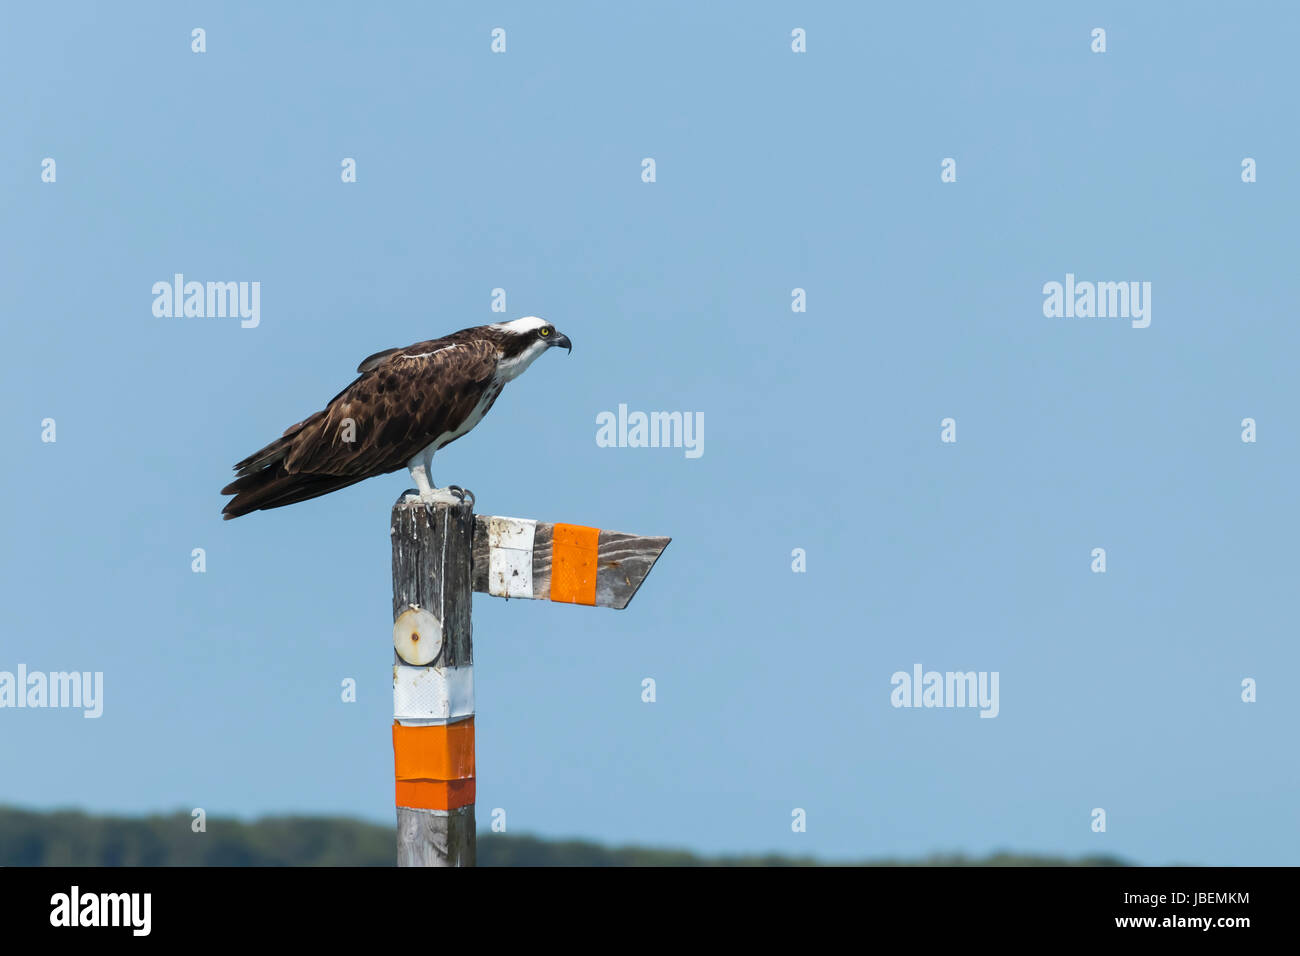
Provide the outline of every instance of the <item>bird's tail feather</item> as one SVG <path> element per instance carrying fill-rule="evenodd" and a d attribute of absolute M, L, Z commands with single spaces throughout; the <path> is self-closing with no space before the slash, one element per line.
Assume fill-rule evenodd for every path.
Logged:
<path fill-rule="evenodd" d="M 223 517 L 227 520 L 255 511 L 280 507 L 317 497 L 362 481 L 366 476 L 344 476 L 303 473 L 289 474 L 278 464 L 243 476 L 223 488 L 221 493 L 235 495 L 223 508 Z"/>
<path fill-rule="evenodd" d="M 293 442 L 298 433 L 324 416 L 324 412 L 319 412 L 300 422 L 287 428 L 281 437 L 239 462 L 234 467 L 237 476 L 255 475 L 286 458 L 293 447 Z"/>

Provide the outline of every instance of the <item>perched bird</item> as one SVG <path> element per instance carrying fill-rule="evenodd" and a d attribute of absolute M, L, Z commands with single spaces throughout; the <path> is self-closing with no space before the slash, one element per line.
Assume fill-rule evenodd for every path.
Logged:
<path fill-rule="evenodd" d="M 359 377 L 330 401 L 324 410 L 287 429 L 282 437 L 235 465 L 236 479 L 221 490 L 222 495 L 235 495 L 223 508 L 224 519 L 311 499 L 371 477 L 408 468 L 423 502 L 454 502 L 460 498 L 447 488 L 434 488 L 429 473 L 434 452 L 472 430 L 489 410 L 506 383 L 521 375 L 537 357 L 555 345 L 571 350 L 571 341 L 543 318 L 527 317 L 518 320 L 466 329 L 444 337 L 372 354 L 358 365 Z"/>

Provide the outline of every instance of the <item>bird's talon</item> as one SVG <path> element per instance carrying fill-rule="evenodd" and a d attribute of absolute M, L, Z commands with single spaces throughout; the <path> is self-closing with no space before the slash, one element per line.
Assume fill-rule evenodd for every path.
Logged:
<path fill-rule="evenodd" d="M 448 485 L 446 490 L 456 497 L 460 504 L 464 504 L 467 498 L 471 507 L 475 504 L 475 497 L 471 491 L 460 486 L 456 485 Z"/>

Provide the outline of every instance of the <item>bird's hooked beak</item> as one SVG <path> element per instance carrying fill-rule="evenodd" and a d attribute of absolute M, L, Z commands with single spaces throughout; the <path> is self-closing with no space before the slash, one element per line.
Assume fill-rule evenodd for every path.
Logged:
<path fill-rule="evenodd" d="M 572 350 L 572 344 L 569 338 L 556 330 L 556 334 L 549 340 L 548 347 L 556 347 L 560 346 L 565 347 L 570 354 Z"/>

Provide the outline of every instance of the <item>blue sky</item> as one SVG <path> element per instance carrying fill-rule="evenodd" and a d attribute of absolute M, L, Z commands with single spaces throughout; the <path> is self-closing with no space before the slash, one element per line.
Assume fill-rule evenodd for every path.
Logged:
<path fill-rule="evenodd" d="M 508 318 L 541 314 L 572 337 L 573 355 L 548 354 L 507 390 L 478 430 L 435 458 L 434 479 L 472 487 L 481 511 L 674 537 L 634 603 L 625 612 L 475 597 L 479 825 L 504 807 L 510 831 L 729 852 L 778 851 L 844 859 L 996 850 L 1117 855 L 1143 863 L 1299 863 L 1294 623 L 1297 441 L 1294 300 L 1296 13 L 1291 5 L 905 5 L 427 5 L 63 5 L 8 10 L 0 40 L 4 354 L 0 669 L 103 671 L 104 716 L 89 721 L 73 710 L 0 710 L 0 803 L 135 813 L 202 807 L 210 814 L 329 813 L 392 821 L 389 508 L 410 479 L 388 475 L 306 504 L 222 523 L 219 491 L 233 464 L 330 399 L 365 355 L 493 320 L 491 290 L 506 289 Z M 914 666 L 1000 673 L 1000 711 L 892 708 L 890 677 Z M 1065 278 L 1152 282 L 1152 323 L 1044 317 L 1042 286 Z M 261 282 L 261 322 L 153 316 L 151 286 L 180 272 L 195 280 Z M 597 447 L 595 418 L 618 407 L 703 413 L 705 451 Z M 507 30 L 507 53 L 489 51 L 492 28 Z M 207 573 L 191 573 L 191 549 L 206 549 Z M 357 183 L 339 181 L 344 157 L 357 160 Z M 957 160 L 957 182 L 939 182 L 943 158 Z M 1090 51 L 1092 28 L 1107 29 L 1107 52 Z M 340 702 L 342 679 L 357 680 L 357 703 Z M 1241 182 L 1242 158 L 1257 160 L 1258 182 Z M 1107 549 L 1107 573 L 1091 573 L 1093 548 Z M 191 53 L 192 28 L 206 29 L 207 53 Z M 1240 441 L 1244 417 L 1257 420 L 1258 442 Z M 642 678 L 656 679 L 657 702 L 641 702 Z M 807 53 L 790 50 L 794 27 L 807 30 Z M 957 420 L 957 442 L 939 441 L 945 417 Z M 1241 702 L 1244 678 L 1258 681 L 1258 702 Z M 807 290 L 807 312 L 791 312 L 793 288 Z"/>

